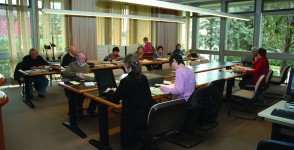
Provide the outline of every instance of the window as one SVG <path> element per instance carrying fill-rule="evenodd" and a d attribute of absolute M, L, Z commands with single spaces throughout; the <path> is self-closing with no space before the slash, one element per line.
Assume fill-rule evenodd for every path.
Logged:
<path fill-rule="evenodd" d="M 293 14 L 291 15 L 270 15 L 264 16 L 263 21 L 263 30 L 262 43 L 262 47 L 266 48 L 269 52 L 284 53 L 293 53 L 294 51 L 294 46 L 293 42 L 294 36 L 294 26 L 293 28 L 294 20 L 294 16 Z"/>
<path fill-rule="evenodd" d="M 294 1 L 292 0 L 279 0 L 281 1 L 273 0 L 264 0 L 264 10 L 274 10 L 289 9 L 293 9 L 294 7 Z"/>
<path fill-rule="evenodd" d="M 227 46 L 228 50 L 248 51 L 251 50 L 253 43 L 253 25 L 254 27 L 253 20 L 254 17 L 250 17 L 250 21 L 242 21 L 234 19 L 228 19 L 228 32 L 227 30 L 228 37 Z"/>
<path fill-rule="evenodd" d="M 228 3 L 228 12 L 230 13 L 245 12 L 254 12 L 254 4 L 255 4 L 254 0 L 250 0 L 252 1 L 246 1 L 236 2 L 232 2 Z"/>
<path fill-rule="evenodd" d="M 219 50 L 220 34 L 220 19 L 216 17 L 209 17 L 205 18 L 200 18 L 199 36 L 199 48 L 197 49 L 208 50 Z"/>
<path fill-rule="evenodd" d="M 8 4 L 8 0 L 0 0 L 0 4 Z M 12 0 L 12 5 L 16 5 L 17 4 L 17 0 Z M 27 0 L 27 6 L 29 6 L 29 0 Z"/>

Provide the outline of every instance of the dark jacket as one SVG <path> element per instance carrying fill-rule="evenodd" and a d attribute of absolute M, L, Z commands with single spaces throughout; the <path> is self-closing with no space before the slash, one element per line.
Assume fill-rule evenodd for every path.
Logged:
<path fill-rule="evenodd" d="M 36 67 L 40 66 L 49 65 L 48 62 L 47 62 L 42 58 L 44 57 L 39 56 L 35 59 L 32 59 L 30 55 L 28 55 L 24 57 L 22 63 L 22 70 L 29 70 L 32 68 L 30 67 L 36 66 Z"/>
<path fill-rule="evenodd" d="M 68 66 L 71 62 L 76 61 L 76 57 L 71 56 L 70 53 L 68 53 L 65 55 L 64 56 L 62 60 L 61 66 L 63 67 Z"/>
<path fill-rule="evenodd" d="M 141 130 L 145 129 L 147 126 L 147 119 L 149 112 L 150 108 L 156 103 L 152 98 L 147 77 L 144 75 L 142 76 L 141 81 L 137 80 L 134 72 L 130 72 L 125 78 L 121 80 L 119 86 L 115 92 L 110 98 L 111 101 L 118 103 L 119 100 L 122 100 L 122 104 L 121 129 L 121 140 L 122 148 L 126 148 L 130 146 L 139 140 L 136 137 L 136 133 Z"/>

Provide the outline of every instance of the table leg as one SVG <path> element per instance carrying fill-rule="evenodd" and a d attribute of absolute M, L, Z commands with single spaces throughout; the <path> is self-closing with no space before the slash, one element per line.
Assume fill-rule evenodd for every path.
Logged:
<path fill-rule="evenodd" d="M 93 139 L 89 140 L 89 143 L 98 149 L 108 150 L 112 150 L 111 149 L 109 145 L 109 136 L 108 119 L 108 106 L 104 104 L 99 103 L 98 105 L 99 113 L 99 127 L 100 137 L 100 141 Z"/>
<path fill-rule="evenodd" d="M 67 120 L 67 122 L 63 122 L 63 125 L 76 134 L 82 138 L 86 138 L 88 136 L 78 127 L 77 122 L 77 99 L 75 98 L 79 97 L 77 93 L 73 92 L 74 91 L 67 90 L 68 94 L 67 97 L 68 95 L 68 99 L 69 111 L 70 119 L 69 123 Z"/>
<path fill-rule="evenodd" d="M 22 101 L 30 107 L 33 108 L 35 108 L 35 106 L 31 100 L 30 94 L 29 81 L 29 77 L 25 76 L 24 79 L 25 84 L 24 82 L 25 90 L 25 99 Z"/>
<path fill-rule="evenodd" d="M 235 79 L 229 79 L 231 80 L 227 80 L 226 95 L 226 100 L 230 100 L 231 98 L 232 93 L 232 89 L 234 85 L 235 81 Z"/>

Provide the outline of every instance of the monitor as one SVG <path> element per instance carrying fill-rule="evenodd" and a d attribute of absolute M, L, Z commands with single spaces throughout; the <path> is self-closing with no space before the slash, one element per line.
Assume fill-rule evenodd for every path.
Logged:
<path fill-rule="evenodd" d="M 113 70 L 98 70 L 94 71 L 95 78 L 97 83 L 98 88 L 100 92 L 104 91 L 108 88 L 116 88 L 117 86 L 115 80 L 114 75 L 112 71 Z"/>
<path fill-rule="evenodd" d="M 290 71 L 289 81 L 286 94 L 291 97 L 291 100 L 294 101 L 294 67 L 292 67 Z"/>

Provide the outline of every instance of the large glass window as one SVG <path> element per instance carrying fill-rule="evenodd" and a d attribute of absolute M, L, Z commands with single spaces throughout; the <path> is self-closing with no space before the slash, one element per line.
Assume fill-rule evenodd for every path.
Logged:
<path fill-rule="evenodd" d="M 199 49 L 206 50 L 219 50 L 220 34 L 220 19 L 216 17 L 208 17 L 206 18 L 200 18 L 199 37 Z"/>
<path fill-rule="evenodd" d="M 293 9 L 294 7 L 294 1 L 292 0 L 264 0 L 264 10 L 273 10 L 288 9 Z"/>
<path fill-rule="evenodd" d="M 250 21 L 242 21 L 234 19 L 228 19 L 228 26 L 227 35 L 228 33 L 227 49 L 230 50 L 246 51 L 251 50 L 253 43 L 253 26 L 254 28 L 253 19 L 255 17 L 250 17 Z"/>
<path fill-rule="evenodd" d="M 294 15 L 268 15 L 263 17 L 263 28 L 262 43 L 262 47 L 266 48 L 267 50 L 271 52 L 284 53 L 293 53 L 294 51 L 294 46 L 293 42 L 294 36 Z"/>
<path fill-rule="evenodd" d="M 229 13 L 242 12 L 254 12 L 254 2 L 255 4 L 254 0 L 250 0 L 252 1 L 248 1 L 232 2 L 228 3 L 228 11 Z"/>

